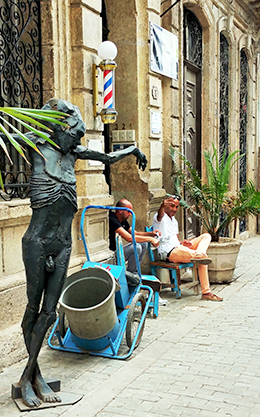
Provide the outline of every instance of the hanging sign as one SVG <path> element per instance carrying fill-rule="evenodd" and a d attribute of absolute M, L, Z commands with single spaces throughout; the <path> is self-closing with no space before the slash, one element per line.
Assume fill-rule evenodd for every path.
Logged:
<path fill-rule="evenodd" d="M 151 71 L 152 71 L 177 80 L 178 78 L 178 37 L 172 33 L 159 26 L 152 22 L 150 22 L 150 67 Z"/>

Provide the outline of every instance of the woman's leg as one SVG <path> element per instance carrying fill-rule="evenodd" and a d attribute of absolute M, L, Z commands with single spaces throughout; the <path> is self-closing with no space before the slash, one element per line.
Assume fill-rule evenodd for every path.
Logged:
<path fill-rule="evenodd" d="M 199 278 L 201 287 L 201 290 L 202 294 L 206 294 L 210 292 L 210 287 L 208 273 L 208 266 L 199 264 L 198 267 Z"/>
<path fill-rule="evenodd" d="M 206 255 L 207 253 L 208 248 L 211 241 L 211 235 L 207 233 L 205 233 L 195 238 L 190 241 L 192 244 L 192 249 L 193 249 L 198 253 L 200 253 Z"/>
<path fill-rule="evenodd" d="M 171 262 L 175 262 L 186 263 L 190 262 L 191 258 L 195 255 L 196 251 L 185 246 L 181 245 L 172 250 L 169 256 L 169 261 Z"/>
<path fill-rule="evenodd" d="M 202 239 L 195 238 L 196 242 L 194 244 L 194 249 L 189 249 L 188 247 L 181 245 L 178 247 L 172 250 L 169 256 L 169 260 L 170 262 L 174 262 L 189 263 L 194 256 L 195 256 L 196 252 L 195 247 L 197 250 Z M 208 275 L 208 267 L 205 265 L 200 265 L 200 263 L 198 267 L 201 290 L 202 294 L 206 294 L 206 293 L 210 292 L 209 280 Z M 203 248 L 205 248 L 206 247 L 205 242 L 209 241 L 207 236 L 203 243 Z"/>

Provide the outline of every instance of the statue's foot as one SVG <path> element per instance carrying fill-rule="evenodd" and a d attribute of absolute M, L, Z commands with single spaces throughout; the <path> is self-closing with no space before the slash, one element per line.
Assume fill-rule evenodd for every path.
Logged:
<path fill-rule="evenodd" d="M 44 402 L 61 402 L 61 398 L 54 392 L 52 390 L 44 380 L 41 375 L 37 375 L 35 378 L 33 386 L 39 398 Z"/>
<path fill-rule="evenodd" d="M 41 405 L 41 401 L 37 397 L 34 391 L 30 382 L 31 381 L 28 381 L 20 380 L 20 384 L 22 396 L 22 400 L 25 405 L 29 407 L 38 407 Z"/>

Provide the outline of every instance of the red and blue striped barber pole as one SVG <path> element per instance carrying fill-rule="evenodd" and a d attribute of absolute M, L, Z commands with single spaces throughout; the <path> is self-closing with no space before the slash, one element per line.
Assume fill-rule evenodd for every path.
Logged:
<path fill-rule="evenodd" d="M 104 70 L 103 78 L 104 82 L 104 105 L 105 109 L 109 108 L 113 108 L 114 96 L 113 75 L 113 71 L 109 70 Z"/>

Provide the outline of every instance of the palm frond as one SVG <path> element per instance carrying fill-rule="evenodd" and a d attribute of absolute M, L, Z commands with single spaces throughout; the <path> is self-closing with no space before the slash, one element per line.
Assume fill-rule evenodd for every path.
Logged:
<path fill-rule="evenodd" d="M 6 107 L 0 107 L 0 131 L 3 132 L 12 145 L 23 158 L 29 163 L 26 157 L 23 149 L 14 138 L 10 132 L 6 129 L 5 124 L 14 132 L 19 135 L 22 140 L 29 146 L 42 155 L 34 143 L 23 133 L 10 122 L 9 118 L 25 127 L 29 131 L 42 138 L 54 146 L 58 147 L 52 139 L 42 131 L 39 130 L 32 126 L 32 125 L 51 133 L 52 131 L 48 124 L 57 124 L 65 127 L 68 125 L 63 120 L 69 115 L 58 111 L 52 110 L 30 109 Z M 11 158 L 4 142 L 2 138 L 0 138 L 0 146 L 4 151 L 11 164 L 12 164 Z M 4 187 L 2 177 L 0 171 L 0 185 L 3 190 Z M 42 123 L 38 121 L 38 120 L 44 121 Z"/>

